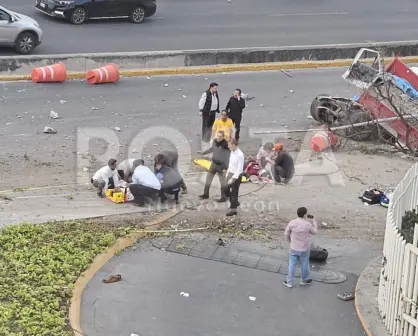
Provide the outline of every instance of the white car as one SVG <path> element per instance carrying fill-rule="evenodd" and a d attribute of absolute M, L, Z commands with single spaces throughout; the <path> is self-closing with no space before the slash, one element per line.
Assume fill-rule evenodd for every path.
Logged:
<path fill-rule="evenodd" d="M 18 54 L 29 54 L 42 42 L 43 32 L 37 21 L 25 15 L 8 10 L 1 6 L 0 7 L 0 46 L 10 47 L 15 49 Z"/>

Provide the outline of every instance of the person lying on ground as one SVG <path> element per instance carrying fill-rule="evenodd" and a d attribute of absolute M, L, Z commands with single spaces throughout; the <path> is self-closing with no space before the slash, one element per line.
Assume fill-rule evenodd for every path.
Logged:
<path fill-rule="evenodd" d="M 256 161 L 260 168 L 263 170 L 268 163 L 273 164 L 274 164 L 274 157 L 276 154 L 274 150 L 274 145 L 272 142 L 268 142 L 261 146 L 258 152 L 256 157 Z"/>
<path fill-rule="evenodd" d="M 129 183 L 132 181 L 133 169 L 133 164 L 135 160 L 136 159 L 126 159 L 119 164 L 117 169 L 118 171 L 118 173 L 121 179 L 128 183 Z"/>
<path fill-rule="evenodd" d="M 224 136 L 225 140 L 229 142 L 230 141 L 232 136 L 233 124 L 232 120 L 228 117 L 228 112 L 224 110 L 223 110 L 219 119 L 216 119 L 213 125 L 212 132 L 212 140 L 214 140 L 215 139 L 218 132 L 219 131 L 224 131 Z"/>
<path fill-rule="evenodd" d="M 163 155 L 164 159 L 162 165 L 172 168 L 178 171 L 179 171 L 178 165 L 178 161 L 179 157 L 177 151 L 164 150 L 159 154 Z M 181 183 L 181 189 L 183 194 L 187 194 L 187 187 L 183 179 L 182 178 Z M 154 159 L 154 172 L 156 168 L 156 163 Z"/>
<path fill-rule="evenodd" d="M 161 185 L 160 196 L 161 202 L 163 203 L 167 201 L 166 194 L 174 195 L 174 199 L 177 205 L 179 202 L 179 196 L 181 185 L 182 178 L 178 171 L 168 166 L 164 165 L 164 157 L 162 154 L 158 154 L 155 158 L 155 174 Z"/>
<path fill-rule="evenodd" d="M 276 143 L 274 148 L 278 154 L 274 161 L 273 176 L 275 181 L 279 183 L 288 183 L 292 178 L 295 172 L 294 161 L 292 157 L 288 152 L 284 150 L 282 144 Z"/>
<path fill-rule="evenodd" d="M 220 130 L 222 131 L 218 131 L 216 139 L 212 142 L 212 147 L 207 150 L 203 152 L 199 151 L 198 153 L 205 155 L 211 153 L 213 153 L 211 161 L 212 161 L 207 175 L 205 184 L 203 194 L 198 197 L 201 199 L 209 199 L 209 192 L 214 176 L 218 175 L 221 188 L 221 196 L 218 202 L 226 202 L 226 197 L 224 192 L 226 180 L 225 179 L 227 168 L 228 170 L 230 152 L 228 142 L 224 138 L 224 131 Z"/>
<path fill-rule="evenodd" d="M 96 172 L 91 179 L 91 182 L 94 187 L 97 188 L 97 195 L 103 198 L 106 193 L 107 189 L 114 189 L 115 192 L 119 191 L 119 177 L 118 173 L 116 169 L 117 165 L 117 160 L 112 158 L 113 159 L 109 159 L 108 164 L 97 171 Z"/>
<path fill-rule="evenodd" d="M 143 160 L 139 159 L 134 161 L 133 166 L 134 171 L 132 177 L 132 182 L 129 186 L 130 191 L 134 198 L 134 203 L 139 206 L 145 206 L 145 197 L 151 198 L 157 194 L 158 194 L 161 189 L 161 185 L 159 181 L 155 175 L 150 168 L 146 167 Z"/>

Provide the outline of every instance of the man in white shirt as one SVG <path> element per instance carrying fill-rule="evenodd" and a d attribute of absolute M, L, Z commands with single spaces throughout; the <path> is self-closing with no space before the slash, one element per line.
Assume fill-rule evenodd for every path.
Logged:
<path fill-rule="evenodd" d="M 229 162 L 228 173 L 226 178 L 227 182 L 224 193 L 226 197 L 230 197 L 230 211 L 225 215 L 229 216 L 233 216 L 237 214 L 237 208 L 240 204 L 238 200 L 240 184 L 241 184 L 245 158 L 243 153 L 238 147 L 238 142 L 235 138 L 230 141 L 229 147 L 231 151 Z"/>
<path fill-rule="evenodd" d="M 161 185 L 158 179 L 152 170 L 144 165 L 144 161 L 141 159 L 134 161 L 133 166 L 134 171 L 132 177 L 132 182 L 129 187 L 131 192 L 134 197 L 134 201 L 136 205 L 141 206 L 145 206 L 145 197 L 153 197 L 161 190 Z"/>
<path fill-rule="evenodd" d="M 93 186 L 97 188 L 97 195 L 102 198 L 106 192 L 108 188 L 115 189 L 117 192 L 119 185 L 119 177 L 118 173 L 116 169 L 117 164 L 117 160 L 113 158 L 109 160 L 107 165 L 99 169 L 92 177 L 91 182 Z"/>
<path fill-rule="evenodd" d="M 209 89 L 204 92 L 201 97 L 199 101 L 199 114 L 202 118 L 202 141 L 207 143 L 211 141 L 212 128 L 216 118 L 216 114 L 220 112 L 219 107 L 219 96 L 217 90 L 219 84 L 212 82 L 209 87 Z"/>
<path fill-rule="evenodd" d="M 136 159 L 126 159 L 119 164 L 117 170 L 118 168 L 118 173 L 121 178 L 122 179 L 130 184 L 132 176 L 133 172 L 133 164 L 135 160 Z"/>

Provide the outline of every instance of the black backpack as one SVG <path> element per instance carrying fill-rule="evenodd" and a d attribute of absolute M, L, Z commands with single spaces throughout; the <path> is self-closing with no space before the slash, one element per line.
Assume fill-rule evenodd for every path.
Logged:
<path fill-rule="evenodd" d="M 364 193 L 360 198 L 362 201 L 368 204 L 372 205 L 376 204 L 380 204 L 380 201 L 381 197 L 384 193 L 381 191 L 377 189 L 369 189 L 364 192 Z"/>

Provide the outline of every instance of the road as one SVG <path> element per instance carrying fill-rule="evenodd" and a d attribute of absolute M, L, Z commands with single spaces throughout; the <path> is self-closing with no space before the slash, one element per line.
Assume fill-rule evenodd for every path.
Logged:
<path fill-rule="evenodd" d="M 339 77 L 345 69 L 321 69 L 313 70 L 292 71 L 292 79 L 281 72 L 233 73 L 202 76 L 182 76 L 124 79 L 115 85 L 89 86 L 86 82 L 70 81 L 62 84 L 44 85 L 25 82 L 6 83 L 0 84 L 2 110 L 0 132 L 0 149 L 2 156 L 0 163 L 0 189 L 8 188 L 12 182 L 14 186 L 45 185 L 75 182 L 74 171 L 78 157 L 77 138 L 76 129 L 83 127 L 99 128 L 104 127 L 120 140 L 120 149 L 113 138 L 108 140 L 119 152 L 119 158 L 126 156 L 132 139 L 141 131 L 157 126 L 169 127 L 180 132 L 171 136 L 170 142 L 179 148 L 179 152 L 199 150 L 200 121 L 197 109 L 197 103 L 202 91 L 206 89 L 211 81 L 217 81 L 220 85 L 221 106 L 225 106 L 228 95 L 237 87 L 255 98 L 249 101 L 243 119 L 242 142 L 252 146 L 255 140 L 249 138 L 249 127 L 282 128 L 308 128 L 312 121 L 307 118 L 311 101 L 316 94 L 330 93 L 351 96 L 356 92 Z M 168 137 L 167 130 L 151 130 L 152 135 L 145 135 L 148 152 L 144 156 L 151 155 L 162 146 L 162 140 L 157 136 Z M 103 152 L 103 141 L 92 141 L 92 151 L 96 156 Z M 52 135 L 41 134 L 46 125 L 53 127 L 59 133 Z M 61 118 L 57 120 L 49 120 L 50 110 L 57 112 Z M 176 145 L 177 137 L 187 139 Z M 114 131 L 113 127 L 119 127 L 121 132 Z M 248 147 L 248 151 L 254 151 L 256 147 Z M 136 144 L 138 152 L 142 145 Z"/>
<path fill-rule="evenodd" d="M 82 26 L 73 26 L 67 23 L 50 18 L 35 10 L 34 1 L 24 0 L 3 0 L 2 5 L 10 9 L 33 17 L 38 20 L 45 33 L 44 42 L 35 52 L 41 54 L 78 53 L 87 52 L 113 52 L 202 49 L 225 48 L 283 46 L 354 43 L 369 41 L 397 41 L 416 40 L 416 14 L 418 10 L 418 3 L 411 0 L 392 1 L 388 0 L 352 1 L 335 0 L 307 1 L 267 0 L 234 0 L 230 3 L 225 0 L 157 0 L 158 8 L 156 16 L 139 25 L 134 25 L 124 21 L 93 22 Z M 3 50 L 2 55 L 11 54 L 7 50 Z"/>

